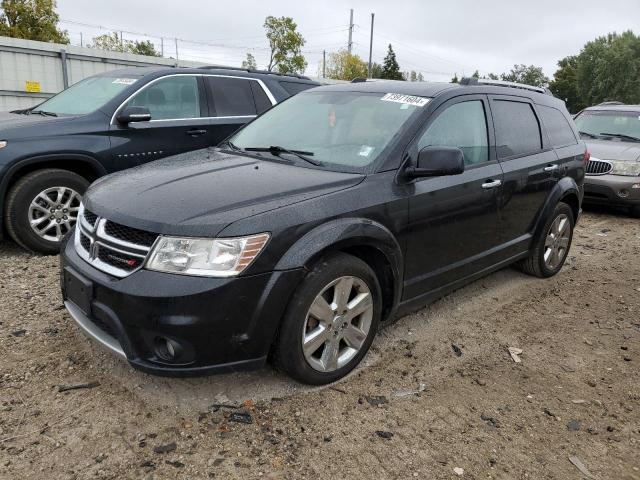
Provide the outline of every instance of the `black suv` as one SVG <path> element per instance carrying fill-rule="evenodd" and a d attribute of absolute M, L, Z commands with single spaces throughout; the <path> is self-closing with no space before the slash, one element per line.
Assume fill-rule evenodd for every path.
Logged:
<path fill-rule="evenodd" d="M 535 89 L 485 85 L 470 81 L 462 85 L 378 81 L 326 86 L 301 93 L 269 110 L 218 146 L 167 159 L 102 178 L 89 187 L 74 236 L 69 236 L 62 251 L 62 294 L 69 313 L 86 333 L 142 370 L 160 374 L 187 375 L 261 367 L 270 354 L 275 364 L 303 383 L 320 384 L 335 381 L 355 367 L 367 352 L 379 325 L 493 271 L 514 263 L 530 274 L 548 278 L 560 270 L 567 255 L 583 197 L 585 147 L 562 101 Z"/>
<path fill-rule="evenodd" d="M 0 213 L 0 240 L 5 229 L 16 242 L 27 249 L 47 253 L 57 253 L 62 238 L 75 224 L 81 197 L 91 181 L 103 175 L 164 157 L 215 145 L 253 118 L 289 96 L 320 84 L 305 77 L 229 68 L 208 67 L 201 69 L 163 68 L 136 68 L 113 71 L 85 79 L 34 108 L 0 114 Z"/>

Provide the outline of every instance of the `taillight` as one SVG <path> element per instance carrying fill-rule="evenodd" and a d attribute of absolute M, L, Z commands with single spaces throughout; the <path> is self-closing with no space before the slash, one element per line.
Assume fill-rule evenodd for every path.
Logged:
<path fill-rule="evenodd" d="M 587 150 L 585 150 L 583 157 L 583 163 L 586 165 L 589 161 L 591 157 L 591 155 L 589 151 Z"/>

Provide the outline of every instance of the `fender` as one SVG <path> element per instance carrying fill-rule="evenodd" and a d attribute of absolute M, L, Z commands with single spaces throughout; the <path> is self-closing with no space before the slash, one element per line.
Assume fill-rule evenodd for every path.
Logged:
<path fill-rule="evenodd" d="M 289 270 L 303 267 L 326 250 L 335 250 L 352 246 L 371 246 L 383 254 L 392 271 L 394 284 L 393 301 L 393 309 L 397 305 L 401 297 L 404 262 L 402 250 L 397 240 L 390 230 L 380 223 L 364 218 L 341 218 L 323 224 L 314 228 L 297 241 L 282 257 L 276 265 L 275 270 Z"/>
<path fill-rule="evenodd" d="M 533 236 L 534 242 L 539 239 L 547 219 L 553 212 L 558 202 L 568 195 L 573 194 L 577 197 L 579 203 L 581 200 L 580 191 L 577 184 L 573 178 L 568 176 L 561 178 L 550 192 L 539 214 L 533 229 Z M 577 217 L 573 220 L 577 221 Z"/>
<path fill-rule="evenodd" d="M 10 165 L 8 169 L 3 173 L 0 179 L 0 240 L 2 240 L 3 236 L 4 201 L 11 178 L 22 168 L 42 163 L 60 160 L 75 161 L 89 165 L 98 177 L 103 176 L 108 173 L 102 164 L 98 160 L 91 156 L 85 154 L 71 153 L 67 154 L 60 153 L 54 154 L 40 155 L 22 159 Z"/>

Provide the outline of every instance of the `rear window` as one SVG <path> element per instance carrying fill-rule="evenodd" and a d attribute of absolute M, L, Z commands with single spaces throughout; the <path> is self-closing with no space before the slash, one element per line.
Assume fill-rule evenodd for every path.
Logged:
<path fill-rule="evenodd" d="M 538 105 L 538 110 L 541 116 L 542 120 L 546 127 L 551 143 L 553 147 L 562 147 L 570 145 L 575 145 L 577 141 L 570 125 L 566 118 L 562 113 L 562 112 L 552 107 Z"/>
<path fill-rule="evenodd" d="M 316 86 L 316 85 L 298 82 L 280 81 L 280 85 L 292 96 L 303 91 L 307 90 Z"/>
<path fill-rule="evenodd" d="M 542 142 L 539 124 L 531 105 L 524 102 L 497 100 L 492 103 L 492 110 L 495 124 L 498 156 L 502 158 L 514 156 L 520 156 L 537 152 L 542 149 Z"/>
<path fill-rule="evenodd" d="M 256 81 L 249 81 L 253 94 L 256 108 L 258 115 L 269 109 L 272 105 L 271 101 L 270 101 L 261 85 Z"/>
<path fill-rule="evenodd" d="M 249 116 L 256 115 L 256 107 L 251 86 L 252 81 L 243 79 L 220 77 L 207 77 L 212 89 L 215 110 L 218 117 L 233 116 Z"/>

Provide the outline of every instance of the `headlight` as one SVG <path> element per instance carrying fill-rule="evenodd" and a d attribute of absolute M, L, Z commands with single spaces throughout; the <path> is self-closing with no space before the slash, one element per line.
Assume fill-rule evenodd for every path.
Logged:
<path fill-rule="evenodd" d="M 246 237 L 210 239 L 198 238 L 184 238 L 161 236 L 155 245 L 145 267 L 150 270 L 188 275 L 218 277 L 229 277 L 238 275 L 248 267 L 264 248 L 270 236 L 267 232 Z"/>
<path fill-rule="evenodd" d="M 634 161 L 610 161 L 613 167 L 611 174 L 625 176 L 640 176 L 640 162 Z"/>
<path fill-rule="evenodd" d="M 7 141 L 0 141 L 0 149 L 6 147 L 7 145 Z"/>

